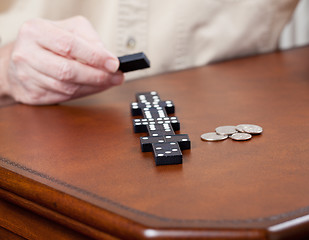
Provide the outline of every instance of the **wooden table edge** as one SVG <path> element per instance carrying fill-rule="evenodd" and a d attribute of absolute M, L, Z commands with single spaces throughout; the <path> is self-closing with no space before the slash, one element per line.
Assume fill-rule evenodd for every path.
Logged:
<path fill-rule="evenodd" d="M 112 236 L 118 238 L 125 238 L 129 236 L 133 239 L 159 239 L 172 238 L 180 239 L 192 237 L 195 238 L 208 238 L 216 236 L 216 239 L 265 239 L 266 233 L 264 229 L 259 230 L 251 229 L 228 229 L 216 228 L 203 229 L 189 228 L 185 229 L 169 228 L 163 228 L 157 229 L 150 226 L 145 226 L 123 217 L 93 205 L 45 185 L 1 167 L 0 170 L 0 197 L 4 200 L 21 207 L 55 222 L 95 239 L 106 239 L 107 236 Z M 46 196 L 47 200 L 51 194 L 58 199 L 63 200 L 64 206 L 55 205 L 52 200 L 50 201 L 39 198 L 34 199 L 37 195 Z M 80 215 L 75 211 L 82 208 L 83 212 L 92 212 L 91 216 L 84 215 Z M 26 190 L 31 188 L 31 192 Z"/>
<path fill-rule="evenodd" d="M 287 237 L 297 235 L 298 232 L 302 233 L 308 231 L 309 221 L 309 215 L 304 216 L 266 228 L 257 229 L 243 228 L 209 228 L 205 229 L 193 228 L 155 228 L 143 225 L 99 207 L 93 205 L 84 201 L 23 176 L 2 167 L 0 169 L 0 197 L 6 201 L 19 206 L 41 216 L 95 239 L 105 239 L 109 237 L 124 238 L 129 236 L 133 239 L 145 239 L 149 238 L 156 239 L 172 239 L 197 238 L 236 239 L 276 239 L 279 237 Z M 53 203 L 52 198 L 48 200 L 51 195 L 58 199 L 62 200 L 63 206 Z M 91 212 L 91 216 L 81 214 L 83 212 Z M 39 194 L 44 198 L 36 198 Z M 81 210 L 81 213 L 79 213 L 75 210 Z"/>

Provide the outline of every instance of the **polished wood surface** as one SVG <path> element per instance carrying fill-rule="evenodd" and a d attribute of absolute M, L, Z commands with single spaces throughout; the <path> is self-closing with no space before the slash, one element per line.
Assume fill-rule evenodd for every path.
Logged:
<path fill-rule="evenodd" d="M 19 236 L 12 232 L 11 232 L 4 228 L 0 227 L 0 235 L 1 239 L 10 240 L 25 240 L 25 238 Z"/>
<path fill-rule="evenodd" d="M 0 220 L 0 224 L 7 230 L 7 234 L 11 233 L 11 235 L 3 235 L 6 233 L 0 231 L 0 239 L 6 240 L 11 239 L 47 239 L 68 240 L 72 239 L 77 240 L 89 240 L 89 237 L 82 235 L 63 226 L 33 213 L 8 202 L 0 200 L 0 209 L 2 216 Z M 5 216 L 5 218 L 2 217 Z M 11 230 L 11 232 L 8 231 Z"/>
<path fill-rule="evenodd" d="M 309 236 L 309 75 L 309 47 L 234 60 L 204 67 L 133 81 L 100 94 L 58 105 L 37 107 L 18 104 L 1 108 L 0 123 L 0 194 L 3 199 L 59 224 L 95 239 L 114 238 L 140 239 L 145 238 L 160 238 L 255 239 L 294 239 Z M 134 101 L 135 92 L 156 90 L 163 100 L 173 100 L 181 126 L 180 133 L 188 133 L 192 143 L 191 150 L 183 150 L 183 165 L 156 166 L 152 154 L 140 152 L 139 137 L 146 134 L 133 134 L 129 104 Z M 200 140 L 200 135 L 223 125 L 236 125 L 242 123 L 260 124 L 264 129 L 264 133 L 246 142 L 237 142 L 230 139 L 220 142 L 205 142 Z"/>

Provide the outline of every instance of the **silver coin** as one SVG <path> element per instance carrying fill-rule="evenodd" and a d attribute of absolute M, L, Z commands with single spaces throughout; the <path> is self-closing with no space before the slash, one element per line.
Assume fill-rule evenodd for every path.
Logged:
<path fill-rule="evenodd" d="M 205 133 L 201 135 L 201 139 L 205 141 L 218 141 L 226 139 L 229 136 L 225 135 L 219 135 L 215 132 L 208 132 L 210 133 Z"/>
<path fill-rule="evenodd" d="M 229 137 L 234 140 L 239 141 L 243 141 L 248 140 L 252 138 L 252 135 L 248 133 L 235 133 L 230 136 Z"/>
<path fill-rule="evenodd" d="M 249 124 L 239 124 L 241 125 L 237 125 L 236 128 L 237 131 L 242 132 L 253 134 L 261 134 L 263 132 L 263 128 L 257 125 Z"/>
<path fill-rule="evenodd" d="M 222 135 L 231 135 L 237 132 L 236 127 L 237 126 L 219 126 L 221 127 L 217 127 L 215 130 L 217 134 Z"/>

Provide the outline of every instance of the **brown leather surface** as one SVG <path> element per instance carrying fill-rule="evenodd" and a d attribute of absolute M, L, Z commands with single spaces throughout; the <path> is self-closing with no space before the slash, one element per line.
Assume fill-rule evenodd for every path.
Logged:
<path fill-rule="evenodd" d="M 0 187 L 52 210 L 116 236 L 149 237 L 153 234 L 162 237 L 192 236 L 226 238 L 243 238 L 260 239 L 290 236 L 295 226 L 289 225 L 279 228 L 269 228 L 277 224 L 304 216 L 309 213 L 309 65 L 309 47 L 225 62 L 194 69 L 128 82 L 122 86 L 97 95 L 59 105 L 38 107 L 17 105 L 1 108 L 0 123 L 0 173 Z M 134 100 L 135 92 L 156 90 L 163 100 L 173 100 L 181 126 L 180 133 L 188 133 L 192 143 L 192 149 L 183 151 L 184 161 L 182 165 L 156 167 L 151 153 L 141 153 L 138 139 L 145 134 L 133 134 L 129 105 Z M 242 123 L 258 124 L 264 128 L 264 133 L 246 142 L 237 142 L 230 139 L 220 142 L 204 142 L 200 140 L 200 135 L 222 125 L 236 125 Z M 308 234 L 308 218 L 295 225 L 298 233 Z M 146 229 L 159 229 L 151 233 Z"/>

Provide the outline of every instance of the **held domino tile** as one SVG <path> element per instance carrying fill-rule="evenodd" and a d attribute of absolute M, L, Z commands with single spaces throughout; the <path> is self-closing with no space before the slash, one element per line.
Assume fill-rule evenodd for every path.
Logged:
<path fill-rule="evenodd" d="M 142 69 L 149 68 L 150 66 L 150 62 L 146 55 L 142 52 L 138 53 L 118 57 L 120 63 L 118 71 L 119 70 L 123 72 L 123 73 L 128 72 L 134 71 Z"/>

